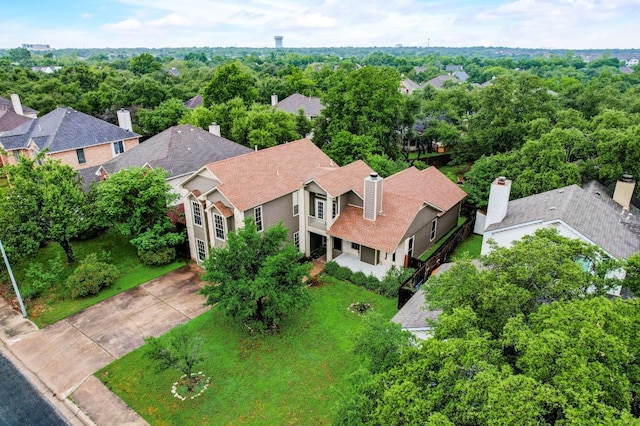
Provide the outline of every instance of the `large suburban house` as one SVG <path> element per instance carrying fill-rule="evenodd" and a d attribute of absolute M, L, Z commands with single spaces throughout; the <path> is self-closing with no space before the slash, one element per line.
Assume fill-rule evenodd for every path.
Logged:
<path fill-rule="evenodd" d="M 122 169 L 137 167 L 162 168 L 168 172 L 167 181 L 179 194 L 178 184 L 188 176 L 206 164 L 247 153 L 252 149 L 220 137 L 220 126 L 212 125 L 209 132 L 192 125 L 186 125 L 173 126 L 154 136 L 142 143 L 98 166 L 81 170 L 86 186 L 95 181 L 100 181 Z"/>
<path fill-rule="evenodd" d="M 492 183 L 486 217 L 480 216 L 476 223 L 481 229 L 476 228 L 476 233 L 483 233 L 482 254 L 487 254 L 491 251 L 490 239 L 500 246 L 505 247 L 540 228 L 556 228 L 561 235 L 571 238 L 579 239 L 598 246 L 610 257 L 616 259 L 625 259 L 640 249 L 640 210 L 630 204 L 636 182 L 629 176 L 624 176 L 617 183 L 613 197 L 603 185 L 593 181 L 583 187 L 571 185 L 516 200 L 509 201 L 509 197 L 511 181 L 503 177 L 498 178 Z"/>
<path fill-rule="evenodd" d="M 308 255 L 319 250 L 326 251 L 327 260 L 347 259 L 349 266 L 366 266 L 361 269 L 382 276 L 392 265 L 403 267 L 406 256 L 419 256 L 457 224 L 461 202 L 466 194 L 434 167 L 421 171 L 411 168 L 383 180 L 361 160 L 340 168 L 308 138 L 208 164 L 179 184 L 186 192 L 184 201 L 191 256 L 201 263 L 208 255 L 209 247 L 224 247 L 228 233 L 242 226 L 245 218 L 252 217 L 261 231 L 280 222 L 289 229 L 290 237 L 301 251 Z"/>
<path fill-rule="evenodd" d="M 131 131 L 77 111 L 69 107 L 60 107 L 41 117 L 25 122 L 17 127 L 0 135 L 0 146 L 8 153 L 1 158 L 2 164 L 15 164 L 19 155 L 33 158 L 41 151 L 48 149 L 47 156 L 60 160 L 63 164 L 67 164 L 77 170 L 102 164 L 108 160 L 138 145 L 139 141 L 139 135 Z"/>

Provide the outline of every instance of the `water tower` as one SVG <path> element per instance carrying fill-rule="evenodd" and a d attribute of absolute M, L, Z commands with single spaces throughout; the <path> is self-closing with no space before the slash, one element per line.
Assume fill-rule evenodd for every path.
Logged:
<path fill-rule="evenodd" d="M 276 49 L 282 49 L 283 45 L 282 46 L 283 36 L 274 36 L 275 41 L 275 45 Z"/>

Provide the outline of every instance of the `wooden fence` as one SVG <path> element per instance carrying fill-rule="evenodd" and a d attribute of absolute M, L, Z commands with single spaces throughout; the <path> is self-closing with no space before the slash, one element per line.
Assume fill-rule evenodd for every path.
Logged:
<path fill-rule="evenodd" d="M 416 269 L 413 275 L 406 280 L 399 288 L 398 295 L 398 309 L 400 309 L 413 295 L 422 284 L 427 281 L 434 270 L 440 265 L 447 262 L 452 254 L 469 235 L 473 232 L 475 221 L 475 215 L 469 215 L 469 217 L 460 228 L 447 238 L 443 244 L 425 261 L 415 258 L 411 258 L 407 259 L 407 267 Z"/>

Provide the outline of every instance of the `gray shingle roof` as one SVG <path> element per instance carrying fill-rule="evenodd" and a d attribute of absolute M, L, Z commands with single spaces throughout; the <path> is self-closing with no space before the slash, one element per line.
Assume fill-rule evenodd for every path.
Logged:
<path fill-rule="evenodd" d="M 202 96 L 199 94 L 195 96 L 184 102 L 184 104 L 187 108 L 194 109 L 199 106 L 203 106 L 203 100 Z"/>
<path fill-rule="evenodd" d="M 207 164 L 254 151 L 249 148 L 213 134 L 202 129 L 191 125 L 172 126 L 164 131 L 103 164 L 103 168 L 110 174 L 116 173 L 118 170 L 129 167 L 141 167 L 148 163 L 153 168 L 161 167 L 169 173 L 170 178 L 192 173 Z"/>
<path fill-rule="evenodd" d="M 316 117 L 320 115 L 320 111 L 324 108 L 320 102 L 320 98 L 314 97 L 307 97 L 300 94 L 293 94 L 277 103 L 276 109 L 295 114 L 297 114 L 299 109 L 303 109 L 305 115 L 309 117 Z"/>
<path fill-rule="evenodd" d="M 640 210 L 632 206 L 629 214 L 624 214 L 621 206 L 614 202 L 607 190 L 604 186 L 594 181 L 586 185 L 584 189 L 576 185 L 572 185 L 508 202 L 508 211 L 502 222 L 490 225 L 486 231 L 491 231 L 533 222 L 550 223 L 557 221 L 562 221 L 579 232 L 594 243 L 616 258 L 625 258 L 632 254 L 640 249 L 640 235 L 638 231 L 640 227 Z"/>
<path fill-rule="evenodd" d="M 442 88 L 445 82 L 450 81 L 457 83 L 461 82 L 458 78 L 452 75 L 442 75 L 434 78 L 430 80 L 425 83 L 437 88 Z"/>
<path fill-rule="evenodd" d="M 31 138 L 41 151 L 47 148 L 53 153 L 103 144 L 111 142 L 139 137 L 139 135 L 102 120 L 74 110 L 69 107 L 60 107 L 40 118 L 36 119 L 0 136 L 0 142 L 8 149 L 15 149 L 25 147 Z"/>
<path fill-rule="evenodd" d="M 0 109 L 0 134 L 7 131 L 12 130 L 24 123 L 34 119 L 21 115 L 17 114 L 13 111 Z"/>

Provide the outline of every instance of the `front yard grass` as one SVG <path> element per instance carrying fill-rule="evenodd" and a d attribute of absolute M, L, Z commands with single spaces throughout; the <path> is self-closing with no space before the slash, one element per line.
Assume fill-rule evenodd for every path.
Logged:
<path fill-rule="evenodd" d="M 332 407 L 347 388 L 346 375 L 357 367 L 358 361 L 352 350 L 352 336 L 364 326 L 364 317 L 348 311 L 350 303 L 363 301 L 371 303 L 374 311 L 389 319 L 395 314 L 397 301 L 373 293 L 355 285 L 324 276 L 320 285 L 309 289 L 312 296 L 312 305 L 287 319 L 278 333 L 253 336 L 221 311 L 215 308 L 187 323 L 189 331 L 202 336 L 205 341 L 203 346 L 207 359 L 201 369 L 211 380 L 209 387 L 202 395 L 193 400 L 180 401 L 171 394 L 171 387 L 180 375 L 175 369 L 157 373 L 152 361 L 144 356 L 145 347 L 140 348 L 97 372 L 96 376 L 151 424 L 210 425 L 242 424 L 247 425 L 321 425 L 330 423 Z"/>
<path fill-rule="evenodd" d="M 36 259 L 24 259 L 13 264 L 12 267 L 19 289 L 29 282 L 25 272 L 31 263 L 38 262 L 47 267 L 49 259 L 54 259 L 59 255 L 62 260 L 64 268 L 59 279 L 59 287 L 51 290 L 33 301 L 27 301 L 26 306 L 28 318 L 41 327 L 46 326 L 119 293 L 165 274 L 186 264 L 185 260 L 176 260 L 170 264 L 158 267 L 144 265 L 140 262 L 135 248 L 131 245 L 126 237 L 112 230 L 93 239 L 72 242 L 75 257 L 79 260 L 91 253 L 96 253 L 100 256 L 103 251 L 110 254 L 110 262 L 119 268 L 120 278 L 111 286 L 102 290 L 99 294 L 87 298 L 73 299 L 66 297 L 62 288 L 66 279 L 73 271 L 78 263 L 71 265 L 66 264 L 66 257 L 60 245 L 56 243 L 50 243 L 41 249 Z M 5 283 L 5 288 L 11 287 L 10 283 Z"/>

